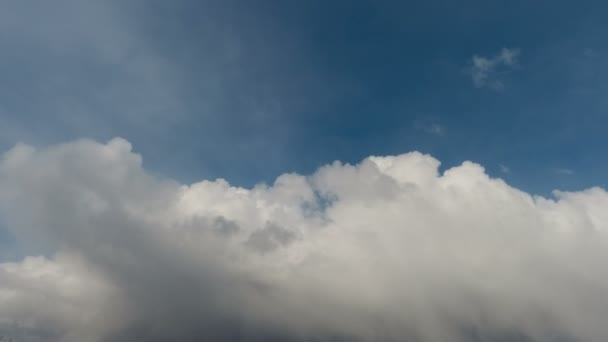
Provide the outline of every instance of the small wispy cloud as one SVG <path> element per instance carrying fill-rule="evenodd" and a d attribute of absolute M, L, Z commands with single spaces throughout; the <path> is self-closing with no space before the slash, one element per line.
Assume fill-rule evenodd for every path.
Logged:
<path fill-rule="evenodd" d="M 595 57 L 597 54 L 595 50 L 591 48 L 585 48 L 583 51 L 584 56 L 587 57 L 592 58 L 590 57 Z"/>
<path fill-rule="evenodd" d="M 562 175 L 573 175 L 575 172 L 573 170 L 565 168 L 554 168 L 554 172 L 557 174 Z"/>
<path fill-rule="evenodd" d="M 438 122 L 430 120 L 426 119 L 428 120 L 417 120 L 415 123 L 415 128 L 426 133 L 434 135 L 441 136 L 445 134 L 446 128 Z"/>
<path fill-rule="evenodd" d="M 510 72 L 518 66 L 518 60 L 522 50 L 515 48 L 503 48 L 500 53 L 492 57 L 487 57 L 476 55 L 478 54 L 473 55 L 471 62 L 470 74 L 475 87 L 480 88 L 487 87 L 496 90 L 501 90 L 505 87 L 500 77 L 500 75 L 506 72 Z"/>
<path fill-rule="evenodd" d="M 503 174 L 507 174 L 511 172 L 510 168 L 507 166 L 503 164 L 498 164 L 500 172 L 505 173 Z"/>
<path fill-rule="evenodd" d="M 428 133 L 438 135 L 443 135 L 444 131 L 444 129 L 441 125 L 434 123 L 433 123 L 423 129 Z"/>

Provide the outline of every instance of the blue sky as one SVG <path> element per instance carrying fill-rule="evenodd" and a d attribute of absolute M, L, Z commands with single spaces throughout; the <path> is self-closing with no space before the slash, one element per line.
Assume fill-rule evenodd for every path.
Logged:
<path fill-rule="evenodd" d="M 236 184 L 249 186 L 289 171 L 307 173 L 332 160 L 355 162 L 369 155 L 395 154 L 416 150 L 436 156 L 446 168 L 470 159 L 485 166 L 488 172 L 530 192 L 546 195 L 553 189 L 574 190 L 604 184 L 608 162 L 605 156 L 607 113 L 606 81 L 608 74 L 605 7 L 601 2 L 527 1 L 406 2 L 388 1 L 175 1 L 113 1 L 85 3 L 76 1 L 38 2 L 7 1 L 1 5 L 0 34 L 0 146 L 4 151 L 20 141 L 40 146 L 86 137 L 106 141 L 118 135 L 131 141 L 151 171 L 186 182 L 223 177 Z M 472 77 L 474 56 L 498 62 L 490 68 L 486 81 L 476 85 Z M 499 57 L 503 49 L 519 52 L 511 65 L 504 64 Z"/>

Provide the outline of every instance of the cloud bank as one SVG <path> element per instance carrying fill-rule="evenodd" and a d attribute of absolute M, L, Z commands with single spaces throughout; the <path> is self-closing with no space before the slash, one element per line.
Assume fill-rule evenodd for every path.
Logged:
<path fill-rule="evenodd" d="M 126 140 L 114 139 L 103 145 L 86 139 L 40 149 L 21 144 L 4 153 L 0 165 L 0 213 L 12 233 L 31 250 L 52 251 L 44 256 L 30 256 L 21 261 L 0 264 L 0 335 L 26 341 L 306 340 L 467 341 L 605 341 L 608 337 L 608 271 L 604 265 L 607 257 L 608 193 L 599 187 L 573 193 L 555 192 L 555 199 L 532 196 L 488 175 L 480 165 L 468 162 L 439 174 L 437 159 L 415 152 L 396 156 L 370 157 L 355 166 L 338 162 L 321 167 L 313 175 L 283 174 L 271 185 L 260 185 L 250 189 L 233 187 L 222 179 L 186 185 L 148 173 Z"/>

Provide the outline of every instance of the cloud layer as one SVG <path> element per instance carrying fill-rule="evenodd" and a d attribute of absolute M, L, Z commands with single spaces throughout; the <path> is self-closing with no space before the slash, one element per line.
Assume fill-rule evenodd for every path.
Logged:
<path fill-rule="evenodd" d="M 608 272 L 604 264 L 607 257 L 608 193 L 600 187 L 572 193 L 555 192 L 555 200 L 532 196 L 488 176 L 480 165 L 468 162 L 439 174 L 439 161 L 416 152 L 395 156 L 367 158 L 357 165 L 335 163 L 321 167 L 313 175 L 283 174 L 271 185 L 260 185 L 250 189 L 233 187 L 222 179 L 186 185 L 148 173 L 126 140 L 114 139 L 105 144 L 84 140 L 39 149 L 19 144 L 4 154 L 0 163 L 0 214 L 17 239 L 31 250 L 52 251 L 45 256 L 30 256 L 19 262 L 0 264 L 0 334 L 31 341 L 304 340 L 517 341 L 605 341 L 608 337 Z"/>

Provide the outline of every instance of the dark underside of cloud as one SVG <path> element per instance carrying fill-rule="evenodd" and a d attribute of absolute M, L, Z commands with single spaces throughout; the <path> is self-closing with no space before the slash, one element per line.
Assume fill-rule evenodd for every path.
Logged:
<path fill-rule="evenodd" d="M 222 179 L 186 185 L 149 174 L 126 140 L 115 139 L 103 144 L 85 139 L 41 149 L 19 144 L 4 154 L 0 162 L 0 214 L 13 236 L 33 255 L 20 261 L 0 263 L 0 336 L 18 341 L 365 341 L 599 341 L 608 340 L 608 274 L 606 270 L 608 215 L 608 194 L 600 187 L 572 193 L 556 192 L 554 199 L 532 196 L 486 175 L 482 167 L 469 161 L 439 174 L 437 159 L 415 152 L 397 156 L 370 157 L 355 165 L 335 163 L 321 167 L 313 175 L 283 174 L 271 185 L 262 184 L 250 189 L 234 187 Z"/>

